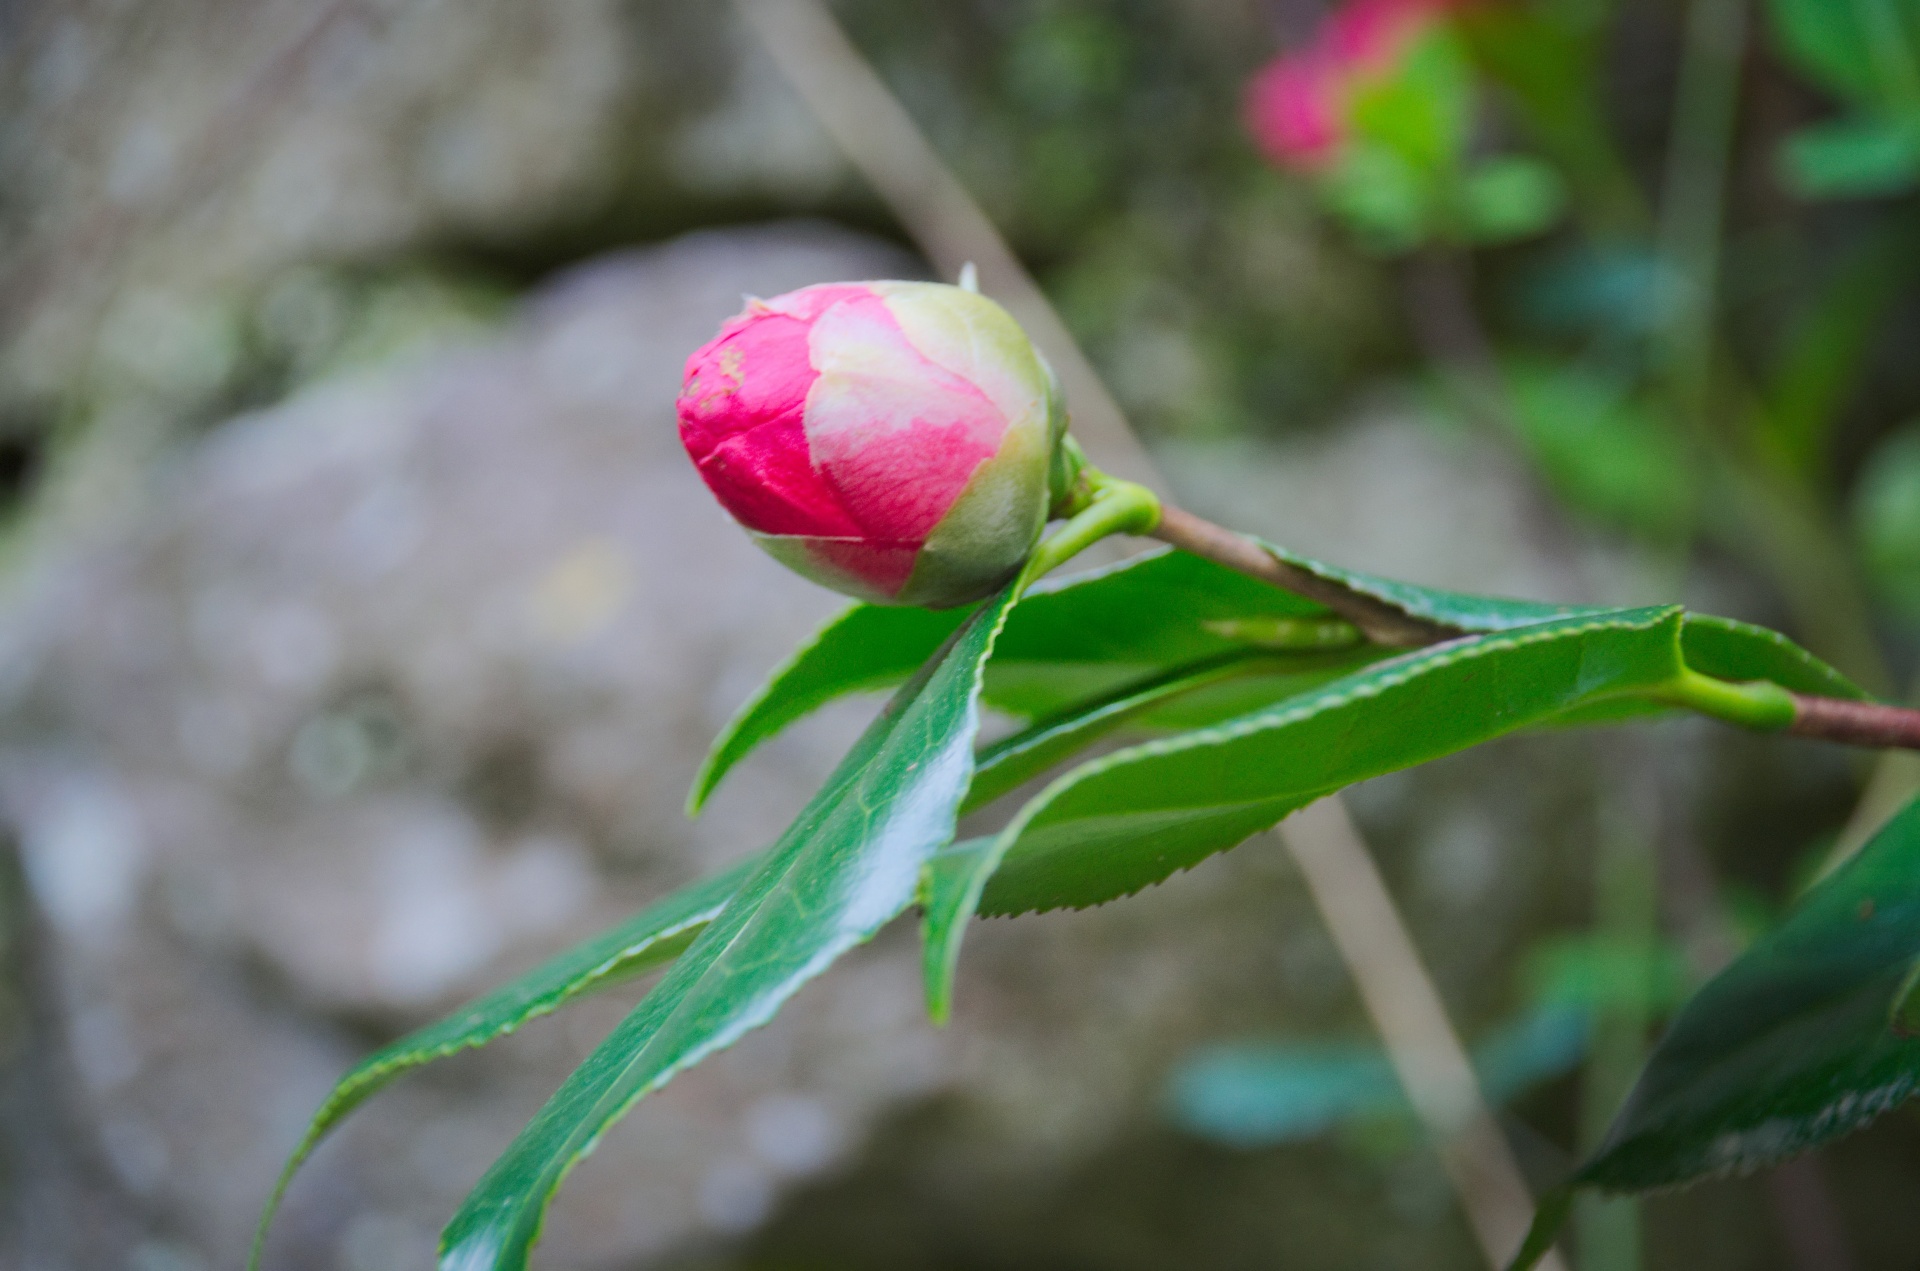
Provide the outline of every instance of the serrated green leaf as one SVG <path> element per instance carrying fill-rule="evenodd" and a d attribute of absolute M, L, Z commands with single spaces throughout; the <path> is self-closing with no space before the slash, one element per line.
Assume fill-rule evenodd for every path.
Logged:
<path fill-rule="evenodd" d="M 1345 569 L 1320 562 L 1270 543 L 1261 544 L 1277 558 L 1356 593 L 1390 605 L 1402 614 L 1461 632 L 1499 632 L 1570 617 L 1605 614 L 1611 611 L 1591 606 L 1565 605 L 1474 595 L 1435 589 Z"/>
<path fill-rule="evenodd" d="M 1323 607 L 1191 555 L 1162 550 L 1108 568 L 1040 582 L 1031 588 L 1007 623 L 989 670 L 987 701 L 999 709 L 1031 718 L 1154 670 L 1235 650 L 1241 644 L 1206 628 L 1209 621 L 1270 617 L 1312 617 L 1326 614 Z M 711 749 L 690 795 L 690 809 L 697 811 L 731 767 L 758 745 L 826 703 L 853 693 L 891 687 L 905 680 L 963 621 L 967 612 L 860 605 L 839 614 L 789 659 L 727 725 Z"/>
<path fill-rule="evenodd" d="M 1797 693 L 1866 700 L 1870 695 L 1841 673 L 1779 633 L 1764 627 L 1727 618 L 1689 613 L 1685 616 L 1682 632 L 1682 651 L 1689 667 L 1706 675 L 1732 681 L 1769 680 Z"/>
<path fill-rule="evenodd" d="M 1249 649 L 1190 664 L 1089 700 L 983 750 L 962 812 L 981 807 L 1127 724 L 1151 720 L 1171 704 L 1229 680 L 1246 697 L 1223 697 L 1186 714 L 1207 725 L 1306 691 L 1351 671 L 1354 667 L 1389 656 L 1385 650 L 1367 647 L 1329 653 L 1287 656 Z M 991 837 L 960 843 L 938 855 L 931 866 L 922 896 L 926 991 L 930 1016 L 938 1023 L 947 1018 L 963 928 L 977 907 L 981 890 L 998 862 Z"/>
<path fill-rule="evenodd" d="M 990 868 L 992 835 L 959 841 L 934 854 L 923 870 L 919 899 L 922 910 L 923 979 L 926 987 L 928 1015 L 935 1024 L 944 1024 L 950 1016 L 952 983 L 960 948 L 960 934 L 978 902 L 979 890 Z"/>
<path fill-rule="evenodd" d="M 694 781 L 687 807 L 689 815 L 697 814 L 726 773 L 758 745 L 833 700 L 853 693 L 892 688 L 905 681 L 962 623 L 971 609 L 930 610 L 906 606 L 879 606 L 856 604 L 833 618 L 774 671 L 762 688 L 737 712 L 713 742 Z"/>
<path fill-rule="evenodd" d="M 1579 1183 L 1617 1190 L 1642 1190 L 1765 1166 L 1857 1128 L 1909 1097 L 1920 1083 L 1920 1039 L 1896 1029 L 1897 1000 L 1920 951 L 1920 800 L 1896 815 L 1856 856 L 1810 892 L 1790 916 L 1694 996 L 1661 1040 L 1601 1148 L 1576 1176 Z"/>
<path fill-rule="evenodd" d="M 1272 658 L 1250 650 L 1238 650 L 1195 664 L 1189 664 L 1100 695 L 985 748 L 978 757 L 975 774 L 962 810 L 963 814 L 983 806 L 1076 753 L 1155 706 L 1192 690 L 1269 665 Z"/>
<path fill-rule="evenodd" d="M 1275 823 L 1289 812 L 1356 781 L 1433 759 L 1603 699 L 1653 689 L 1680 674 L 1680 612 L 1676 607 L 1594 613 L 1441 644 L 1403 654 L 1229 723 L 1125 749 L 1075 768 L 1032 799 L 995 842 L 999 865 L 984 889 L 980 910 L 995 914 L 1095 904 L 1129 894 Z"/>
<path fill-rule="evenodd" d="M 785 1000 L 846 950 L 868 939 L 915 899 L 926 862 L 952 839 L 957 809 L 972 776 L 983 667 L 1020 588 L 1017 582 L 967 617 L 950 646 L 898 692 L 787 831 L 660 983 L 571 1076 L 482 1178 L 443 1233 L 441 1265 L 447 1271 L 521 1271 L 537 1236 L 548 1201 L 570 1168 L 637 1099 L 771 1017 Z"/>
<path fill-rule="evenodd" d="M 1308 690 L 1390 654 L 1377 648 L 1357 648 L 1329 653 L 1286 655 L 1257 650 L 1240 650 L 1179 667 L 1086 699 L 983 750 L 963 812 L 976 810 L 1126 724 L 1185 728 L 1214 724 Z M 1230 691 L 1218 694 L 1206 692 L 1219 687 Z"/>
<path fill-rule="evenodd" d="M 1757 625 L 1709 615 L 1686 614 L 1682 623 L 1682 656 L 1691 669 L 1716 678 L 1736 682 L 1765 679 L 1795 692 L 1864 700 L 1870 695 L 1840 673 L 1778 632 Z M 1648 698 L 1626 697 L 1598 701 L 1557 715 L 1542 726 L 1552 729 L 1606 725 L 1678 714 L 1679 709 Z"/>
<path fill-rule="evenodd" d="M 294 1174 L 324 1138 L 361 1103 L 402 1075 L 465 1049 L 480 1047 L 563 1005 L 669 962 L 687 947 L 711 919 L 719 913 L 757 862 L 756 857 L 711 878 L 699 881 L 646 908 L 622 924 L 547 961 L 518 978 L 478 998 L 450 1016 L 407 1035 L 368 1056 L 339 1081 L 314 1116 L 302 1140 L 287 1163 L 261 1217 L 250 1265 L 257 1264 L 271 1220 Z"/>

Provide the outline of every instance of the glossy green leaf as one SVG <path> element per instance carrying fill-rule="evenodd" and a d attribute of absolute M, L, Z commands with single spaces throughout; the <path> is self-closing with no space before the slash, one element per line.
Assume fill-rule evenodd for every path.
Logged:
<path fill-rule="evenodd" d="M 1863 700 L 1869 696 L 1845 676 L 1779 633 L 1756 625 L 1708 615 L 1686 614 L 1682 624 L 1682 652 L 1690 669 L 1728 681 L 1768 680 L 1796 692 Z M 1675 708 L 1645 698 L 1625 697 L 1606 699 L 1564 712 L 1545 722 L 1545 727 L 1556 729 L 1614 724 L 1681 713 Z"/>
<path fill-rule="evenodd" d="M 923 972 L 929 1017 L 935 1024 L 944 1024 L 950 1016 L 952 980 L 957 966 L 964 924 L 977 906 L 980 888 L 990 870 L 993 837 L 987 836 L 959 841 L 934 854 L 923 870 L 919 898 L 922 911 Z"/>
<path fill-rule="evenodd" d="M 1776 631 L 1752 624 L 1709 615 L 1687 614 L 1683 623 L 1682 648 L 1686 663 L 1697 672 L 1732 681 L 1768 680 L 1798 693 L 1864 700 L 1870 695 L 1844 675 Z"/>
<path fill-rule="evenodd" d="M 1896 815 L 1856 856 L 1810 892 L 1785 921 L 1694 995 L 1660 1042 L 1601 1148 L 1576 1176 L 1576 1182 L 1617 1190 L 1641 1190 L 1765 1166 L 1855 1129 L 1909 1097 L 1920 1084 L 1920 1038 L 1898 1027 L 1897 1008 L 1920 949 L 1920 800 Z"/>
<path fill-rule="evenodd" d="M 1193 690 L 1262 667 L 1269 659 L 1253 651 L 1239 650 L 1155 676 L 1092 699 L 989 746 L 981 752 L 962 813 L 977 809 L 1064 760 L 1155 706 Z"/>
<path fill-rule="evenodd" d="M 722 909 L 757 862 L 757 858 L 689 886 L 648 907 L 624 923 L 553 958 L 441 1020 L 409 1034 L 371 1054 L 340 1080 L 313 1118 L 301 1142 L 288 1161 L 261 1218 L 251 1262 L 257 1263 L 271 1219 L 296 1171 L 318 1145 L 355 1108 L 397 1078 L 413 1070 L 466 1049 L 480 1047 L 569 1002 L 665 964 L 675 958 Z"/>
<path fill-rule="evenodd" d="M 1164 551 L 1133 557 L 1113 567 L 1040 582 L 1030 590 L 1007 623 L 990 668 L 987 700 L 999 709 L 1031 718 L 1154 670 L 1236 650 L 1244 645 L 1209 628 L 1208 623 L 1264 617 L 1313 617 L 1327 613 L 1323 607 L 1188 554 Z M 842 695 L 896 686 L 921 665 L 964 620 L 966 611 L 855 605 L 829 623 L 779 669 L 718 736 L 696 780 L 689 807 L 696 812 L 731 767 L 758 745 L 799 719 Z"/>
<path fill-rule="evenodd" d="M 1010 617 L 988 669 L 986 701 L 998 709 L 1029 719 L 1043 717 L 1157 671 L 1243 648 L 1247 642 L 1222 633 L 1226 623 L 1269 618 L 1312 618 L 1327 615 L 1326 607 L 1186 553 L 1160 550 L 1102 569 L 1037 583 Z M 689 807 L 696 812 L 732 766 L 757 746 L 800 718 L 841 696 L 897 685 L 938 648 L 966 616 L 965 612 L 856 605 L 829 623 L 783 665 L 720 733 L 696 781 Z M 1276 555 L 1321 577 L 1413 616 L 1461 631 L 1503 630 L 1598 609 L 1455 594 L 1345 570 L 1269 545 Z"/>
<path fill-rule="evenodd" d="M 981 807 L 1127 724 L 1185 728 L 1214 724 L 1328 682 L 1386 654 L 1377 648 L 1357 648 L 1326 654 L 1281 655 L 1258 650 L 1241 650 L 1190 663 L 1084 700 L 983 750 L 963 812 Z"/>
<path fill-rule="evenodd" d="M 942 657 L 932 660 L 897 693 L 790 827 L 666 976 L 574 1073 L 480 1181 L 442 1235 L 442 1267 L 464 1271 L 525 1267 L 550 1197 L 571 1167 L 637 1099 L 770 1018 L 786 999 L 848 949 L 868 939 L 916 898 L 927 861 L 951 840 L 958 807 L 971 779 L 984 664 L 1019 591 L 1016 583 L 968 617 Z"/>
<path fill-rule="evenodd" d="M 1679 673 L 1680 610 L 1659 608 L 1596 613 L 1417 649 L 1231 722 L 1115 752 L 1073 769 L 1029 802 L 996 841 L 997 868 L 983 890 L 981 912 L 1005 913 L 1096 904 L 1136 891 L 1272 825 L 1289 812 L 1353 782 L 1436 758 L 1600 700 L 1655 687 Z"/>
<path fill-rule="evenodd" d="M 1354 571 L 1320 562 L 1270 543 L 1262 543 L 1275 557 L 1354 592 L 1385 603 L 1406 615 L 1462 632 L 1497 632 L 1575 616 L 1603 614 L 1610 611 L 1590 606 L 1565 605 L 1473 595 L 1434 589 Z"/>
<path fill-rule="evenodd" d="M 892 688 L 905 681 L 964 622 L 969 609 L 931 610 L 905 606 L 878 606 L 859 604 L 839 613 L 774 671 L 765 685 L 737 712 L 714 741 L 697 775 L 688 800 L 688 815 L 696 815 L 729 769 L 764 741 L 833 700 L 853 693 Z"/>

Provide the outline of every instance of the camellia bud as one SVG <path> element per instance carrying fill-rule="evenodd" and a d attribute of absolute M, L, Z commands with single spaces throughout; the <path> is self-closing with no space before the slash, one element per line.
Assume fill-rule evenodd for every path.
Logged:
<path fill-rule="evenodd" d="M 1033 552 L 1049 513 L 1055 453 L 1064 435 L 1065 415 L 1057 380 L 1018 325 L 999 305 L 969 290 L 932 283 L 885 281 L 814 286 L 749 305 L 689 358 L 678 406 L 681 439 L 707 485 L 736 520 L 774 557 L 812 580 L 867 601 L 941 607 L 980 599 L 1009 579 Z"/>

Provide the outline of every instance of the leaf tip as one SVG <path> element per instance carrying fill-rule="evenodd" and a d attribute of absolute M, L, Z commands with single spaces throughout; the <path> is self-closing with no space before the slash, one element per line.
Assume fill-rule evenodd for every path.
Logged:
<path fill-rule="evenodd" d="M 703 761 L 692 782 L 685 801 L 683 811 L 688 820 L 698 819 L 715 788 L 725 773 L 725 768 L 718 765 L 717 760 L 722 751 L 718 743 Z"/>
<path fill-rule="evenodd" d="M 1507 1266 L 1506 1271 L 1531 1271 L 1551 1249 L 1570 1212 L 1574 1196 L 1572 1186 L 1563 1186 L 1545 1195 L 1539 1202 L 1532 1222 L 1521 1246 Z"/>

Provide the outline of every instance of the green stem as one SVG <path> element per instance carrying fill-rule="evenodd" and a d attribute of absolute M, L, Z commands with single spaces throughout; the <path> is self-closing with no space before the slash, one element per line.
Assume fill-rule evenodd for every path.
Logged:
<path fill-rule="evenodd" d="M 1792 726 L 1798 710 L 1793 695 L 1779 685 L 1765 681 L 1734 683 L 1715 679 L 1688 668 L 1682 670 L 1678 677 L 1648 694 L 1656 700 L 1687 709 L 1742 727 L 1764 731 L 1778 731 Z"/>
<path fill-rule="evenodd" d="M 1087 502 L 1036 549 L 1022 573 L 1022 589 L 1100 540 L 1117 533 L 1146 536 L 1157 525 L 1162 507 L 1156 495 L 1146 487 L 1088 469 L 1083 474 L 1090 488 Z"/>

